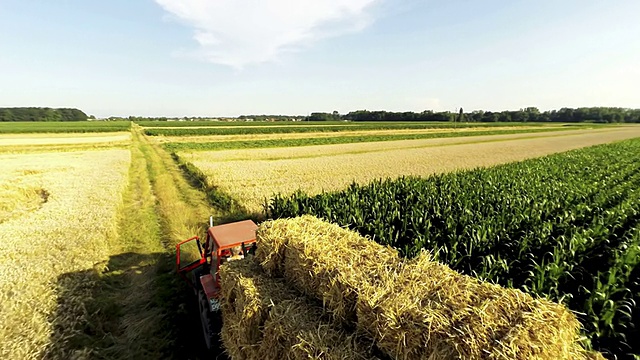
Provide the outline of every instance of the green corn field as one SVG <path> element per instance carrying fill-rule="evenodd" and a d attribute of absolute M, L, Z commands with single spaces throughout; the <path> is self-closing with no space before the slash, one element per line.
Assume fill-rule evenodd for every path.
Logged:
<path fill-rule="evenodd" d="M 310 196 L 300 192 L 290 196 L 276 196 L 265 205 L 269 218 L 277 218 L 311 214 L 348 227 L 372 238 L 377 242 L 395 247 L 408 257 L 416 256 L 422 248 L 431 251 L 438 260 L 463 273 L 562 302 L 576 312 L 584 327 L 586 342 L 611 358 L 626 359 L 640 353 L 640 269 L 640 141 L 636 139 L 612 144 L 603 145 L 506 165 L 421 178 L 409 177 L 376 181 L 364 186 L 353 185 L 344 191 Z"/>

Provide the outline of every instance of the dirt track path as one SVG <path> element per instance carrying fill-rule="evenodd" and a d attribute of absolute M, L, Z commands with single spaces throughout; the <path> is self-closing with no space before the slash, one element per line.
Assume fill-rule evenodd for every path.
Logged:
<path fill-rule="evenodd" d="M 216 215 L 208 204 L 203 193 L 191 186 L 184 178 L 182 173 L 169 154 L 157 145 L 150 142 L 135 125 L 132 129 L 134 147 L 137 147 L 145 166 L 146 179 L 149 183 L 153 201 L 153 209 L 158 223 L 158 233 L 154 241 L 163 247 L 162 255 L 158 256 L 154 271 L 148 273 L 149 277 L 134 276 L 130 286 L 131 292 L 137 292 L 151 281 L 156 298 L 155 302 L 161 316 L 157 317 L 148 316 L 141 321 L 149 326 L 146 335 L 142 339 L 129 338 L 135 341 L 144 340 L 151 349 L 159 344 L 163 344 L 160 358 L 195 359 L 206 357 L 204 350 L 200 326 L 191 289 L 177 276 L 175 269 L 175 244 L 196 235 L 203 236 L 209 215 Z M 131 313 L 131 317 L 141 317 L 136 313 Z"/>

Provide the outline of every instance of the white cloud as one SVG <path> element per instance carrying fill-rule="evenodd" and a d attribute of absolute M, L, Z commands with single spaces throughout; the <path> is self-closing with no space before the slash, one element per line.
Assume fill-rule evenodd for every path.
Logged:
<path fill-rule="evenodd" d="M 194 29 L 194 39 L 200 44 L 198 55 L 212 62 L 240 68 L 247 64 L 275 60 L 279 54 L 285 51 L 293 51 L 308 45 L 316 40 L 361 30 L 371 23 L 371 17 L 368 11 L 372 4 L 380 0 L 155 0 L 162 8 Z"/>

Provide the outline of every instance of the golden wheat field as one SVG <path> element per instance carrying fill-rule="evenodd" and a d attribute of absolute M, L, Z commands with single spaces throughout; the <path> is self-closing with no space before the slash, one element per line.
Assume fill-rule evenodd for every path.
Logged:
<path fill-rule="evenodd" d="M 499 164 L 640 136 L 640 129 L 635 127 L 622 127 L 599 130 L 582 130 L 558 133 L 481 136 L 466 138 L 433 139 L 351 144 L 311 146 L 296 148 L 253 149 L 182 153 L 178 154 L 199 168 L 208 176 L 211 182 L 240 201 L 249 211 L 260 212 L 266 200 L 277 193 L 288 194 L 300 189 L 311 194 L 341 189 L 353 182 L 364 183 L 378 178 L 395 177 L 403 175 L 424 175 Z"/>
<path fill-rule="evenodd" d="M 121 194 L 127 183 L 130 154 L 128 150 L 114 150 L 82 152 L 0 155 L 0 264 L 0 359 L 42 358 L 54 337 L 58 341 L 66 341 L 55 336 L 57 329 L 71 328 L 81 320 L 77 313 L 89 316 L 80 306 L 89 294 L 81 291 L 88 285 L 65 281 L 64 275 L 98 267 L 108 256 L 109 244 L 117 234 L 117 214 L 121 201 Z M 76 313 L 65 316 L 56 310 L 58 306 L 57 291 L 78 286 L 78 299 L 63 299 Z"/>

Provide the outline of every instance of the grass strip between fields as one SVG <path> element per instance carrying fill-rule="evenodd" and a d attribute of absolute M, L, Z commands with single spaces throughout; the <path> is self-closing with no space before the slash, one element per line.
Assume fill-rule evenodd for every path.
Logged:
<path fill-rule="evenodd" d="M 371 142 L 428 139 L 496 135 L 503 135 L 527 133 L 535 133 L 555 131 L 573 130 L 587 128 L 587 126 L 575 126 L 573 127 L 561 127 L 520 130 L 522 129 L 504 130 L 472 131 L 412 134 L 380 135 L 347 136 L 289 139 L 251 140 L 241 141 L 207 142 L 177 142 L 167 143 L 163 145 L 169 152 L 192 151 L 203 151 L 260 148 L 292 147 L 341 144 Z"/>
<path fill-rule="evenodd" d="M 154 328 L 155 336 L 144 338 L 150 342 L 156 341 L 156 346 L 163 343 L 163 354 L 158 358 L 199 358 L 202 349 L 200 328 L 193 325 L 198 323 L 197 309 L 192 308 L 195 302 L 191 295 L 191 289 L 177 276 L 175 266 L 175 244 L 190 237 L 203 234 L 208 217 L 213 210 L 208 205 L 202 193 L 187 183 L 168 153 L 146 139 L 141 133 L 139 129 L 134 127 L 132 132 L 134 144 L 138 146 L 145 159 L 147 172 L 155 200 L 155 213 L 157 214 L 160 233 L 156 241 L 163 245 L 164 251 L 159 259 L 154 276 L 155 290 L 154 303 L 162 312 L 162 319 L 159 323 L 159 327 Z M 142 322 L 139 326 L 146 326 L 147 322 Z"/>

